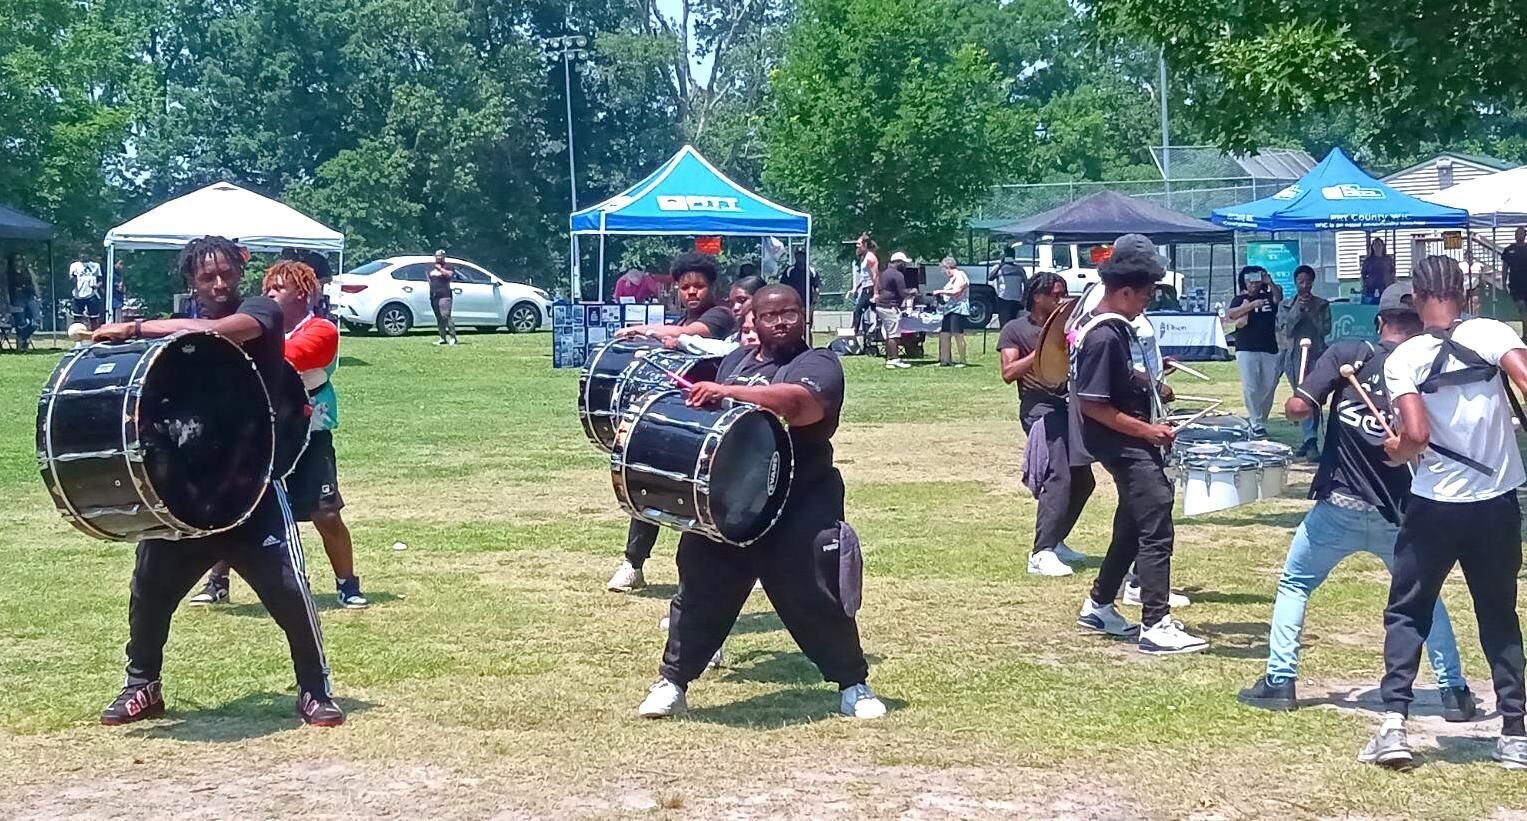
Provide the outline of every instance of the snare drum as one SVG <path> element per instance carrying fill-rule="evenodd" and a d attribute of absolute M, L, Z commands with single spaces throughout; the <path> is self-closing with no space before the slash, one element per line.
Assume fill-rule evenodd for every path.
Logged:
<path fill-rule="evenodd" d="M 788 434 L 778 417 L 754 405 L 738 403 L 719 409 L 687 407 L 679 390 L 650 393 L 620 424 L 610 459 L 616 501 L 633 517 L 744 547 L 763 537 L 779 518 L 787 499 L 793 474 L 793 452 Z"/>
<path fill-rule="evenodd" d="M 695 382 L 715 380 L 719 360 L 666 349 L 656 340 L 642 337 L 609 341 L 591 352 L 580 375 L 578 411 L 586 435 L 595 446 L 607 452 L 612 450 L 622 413 L 649 391 L 674 388 L 673 380 L 661 368 Z"/>
<path fill-rule="evenodd" d="M 37 450 L 42 478 L 57 508 L 71 524 L 88 535 L 105 540 L 133 541 L 143 538 L 195 538 L 231 529 L 246 520 L 265 493 L 271 476 L 274 447 L 273 415 L 264 383 L 250 358 L 234 342 L 212 332 L 183 332 L 165 338 L 114 344 L 102 343 L 77 348 L 64 356 L 40 395 L 37 419 Z"/>
<path fill-rule="evenodd" d="M 1260 489 L 1260 498 L 1275 498 L 1279 496 L 1286 484 L 1288 466 L 1292 459 L 1292 449 L 1284 444 L 1266 441 L 1230 443 L 1229 449 L 1237 456 L 1257 462 L 1261 470 Z"/>
<path fill-rule="evenodd" d="M 1222 449 L 1232 443 L 1250 441 L 1251 435 L 1249 423 L 1239 417 L 1228 415 L 1209 415 L 1178 430 L 1174 439 L 1173 454 L 1179 459 L 1184 457 L 1188 449 L 1202 445 L 1213 445 Z"/>
<path fill-rule="evenodd" d="M 1193 516 L 1227 509 L 1257 500 L 1261 474 L 1255 461 L 1225 456 L 1185 461 L 1181 466 L 1184 489 L 1183 514 Z"/>

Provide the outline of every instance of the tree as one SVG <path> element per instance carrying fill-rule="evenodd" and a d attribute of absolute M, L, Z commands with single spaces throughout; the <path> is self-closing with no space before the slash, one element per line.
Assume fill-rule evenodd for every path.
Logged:
<path fill-rule="evenodd" d="M 1250 150 L 1269 142 L 1296 122 L 1354 113 L 1376 151 L 1394 153 L 1409 151 L 1430 140 L 1451 141 L 1477 130 L 1480 119 L 1519 108 L 1527 101 L 1527 74 L 1520 66 L 1520 36 L 1527 27 L 1527 4 L 1489 0 L 1405 0 L 1357 0 L 1340 4 L 1317 0 L 1274 0 L 1258 3 L 1200 3 L 1177 0 L 1098 0 L 1091 6 L 1100 31 L 1162 44 L 1175 76 L 1192 88 L 1188 113 L 1218 145 L 1231 150 Z"/>
<path fill-rule="evenodd" d="M 814 213 L 816 235 L 832 242 L 867 231 L 915 254 L 930 256 L 942 253 L 990 186 L 1018 167 L 1032 142 L 1033 118 L 1009 105 L 1009 86 L 985 50 L 966 39 L 953 0 L 803 0 L 788 37 L 782 62 L 773 79 L 764 179 L 776 193 Z"/>

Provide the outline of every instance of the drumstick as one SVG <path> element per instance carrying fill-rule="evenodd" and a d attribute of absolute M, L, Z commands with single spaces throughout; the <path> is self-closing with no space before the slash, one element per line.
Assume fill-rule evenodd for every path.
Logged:
<path fill-rule="evenodd" d="M 1300 362 L 1297 382 L 1302 384 L 1305 378 L 1308 354 L 1312 343 L 1309 338 L 1302 338 L 1298 341 L 1301 348 Z"/>
<path fill-rule="evenodd" d="M 693 387 L 693 383 L 677 373 L 671 371 L 655 362 L 649 361 L 645 358 L 650 351 L 645 350 L 635 351 L 634 358 L 640 363 L 656 369 L 660 371 L 666 375 L 678 385 L 681 389 L 688 390 Z"/>
<path fill-rule="evenodd" d="M 1177 424 L 1174 429 L 1181 429 L 1189 425 L 1208 414 L 1222 404 L 1223 400 L 1214 400 L 1212 404 L 1191 416 L 1185 420 Z"/>
<path fill-rule="evenodd" d="M 1340 369 L 1341 375 L 1348 379 L 1357 391 L 1361 399 L 1380 424 L 1387 436 L 1392 438 L 1396 436 L 1384 415 L 1380 413 L 1359 380 L 1357 379 L 1355 370 L 1350 364 L 1343 364 Z"/>
<path fill-rule="evenodd" d="M 1195 370 L 1175 360 L 1168 359 L 1165 363 L 1166 368 L 1172 370 L 1179 370 L 1195 377 L 1203 381 L 1212 381 L 1210 377 L 1203 373 Z"/>
<path fill-rule="evenodd" d="M 1224 400 L 1208 397 L 1185 395 L 1179 394 L 1175 396 L 1175 401 L 1180 401 L 1203 402 L 1220 404 Z"/>

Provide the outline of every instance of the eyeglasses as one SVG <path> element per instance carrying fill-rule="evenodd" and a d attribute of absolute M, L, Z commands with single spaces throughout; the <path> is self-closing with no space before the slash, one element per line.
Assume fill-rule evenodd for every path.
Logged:
<path fill-rule="evenodd" d="M 792 323 L 801 321 L 803 315 L 800 309 L 791 308 L 778 311 L 768 312 L 755 312 L 755 322 L 760 323 L 770 323 L 778 321 L 788 323 Z"/>

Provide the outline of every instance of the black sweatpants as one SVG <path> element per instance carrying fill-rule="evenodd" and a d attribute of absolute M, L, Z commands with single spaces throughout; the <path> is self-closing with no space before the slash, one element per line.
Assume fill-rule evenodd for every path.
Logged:
<path fill-rule="evenodd" d="M 626 560 L 634 567 L 638 569 L 642 568 L 646 560 L 650 558 L 660 532 L 660 526 L 649 522 L 633 518 L 629 522 L 627 543 L 625 551 Z"/>
<path fill-rule="evenodd" d="M 1102 462 L 1104 467 L 1114 480 L 1117 488 L 1118 500 L 1113 522 L 1112 538 L 1091 592 L 1092 601 L 1099 604 L 1114 602 L 1132 563 L 1136 566 L 1141 590 L 1142 624 L 1151 627 L 1170 614 L 1170 566 L 1175 534 L 1172 516 L 1174 491 L 1160 463 L 1150 459 L 1121 459 Z"/>
<path fill-rule="evenodd" d="M 845 614 L 839 594 L 839 552 L 834 547 L 843 515 L 843 484 L 835 470 L 829 479 L 799 482 L 781 518 L 765 538 L 745 549 L 688 533 L 681 537 L 678 549 L 679 590 L 670 605 L 669 633 L 659 675 L 683 687 L 698 677 L 731 630 L 756 580 L 760 580 L 775 610 L 797 644 L 826 679 L 842 689 L 866 681 L 868 673 L 855 619 Z"/>
<path fill-rule="evenodd" d="M 1474 605 L 1481 644 L 1490 667 L 1505 734 L 1524 735 L 1524 648 L 1517 610 L 1517 577 L 1522 566 L 1521 515 L 1515 490 L 1494 498 L 1478 502 L 1447 503 L 1410 495 L 1396 542 L 1389 602 L 1384 615 L 1386 671 L 1380 686 L 1386 710 L 1406 714 L 1413 699 L 1412 685 L 1416 676 L 1424 638 L 1430 633 L 1434 606 L 1445 579 L 1455 564 L 1460 565 Z"/>
<path fill-rule="evenodd" d="M 286 634 L 299 688 L 326 698 L 331 696 L 318 616 L 308 586 L 300 536 L 281 484 L 273 482 L 250 519 L 232 530 L 199 539 L 173 541 L 150 539 L 139 542 L 131 586 L 129 613 L 130 638 L 126 647 L 128 684 L 139 684 L 159 679 L 172 614 L 190 589 L 213 564 L 224 559 L 247 582 Z"/>
<path fill-rule="evenodd" d="M 1095 481 L 1090 466 L 1069 466 L 1068 427 L 1068 412 L 1060 408 L 1043 415 L 1045 444 L 1048 455 L 1049 470 L 1043 480 L 1037 502 L 1033 553 L 1053 549 L 1069 535 L 1095 488 Z M 1021 421 L 1025 433 L 1030 434 L 1038 417 Z"/>
<path fill-rule="evenodd" d="M 996 303 L 998 318 L 998 329 L 1002 328 L 1010 321 L 1016 318 L 1022 313 L 1022 302 L 1018 301 L 1008 300 L 997 298 Z"/>

